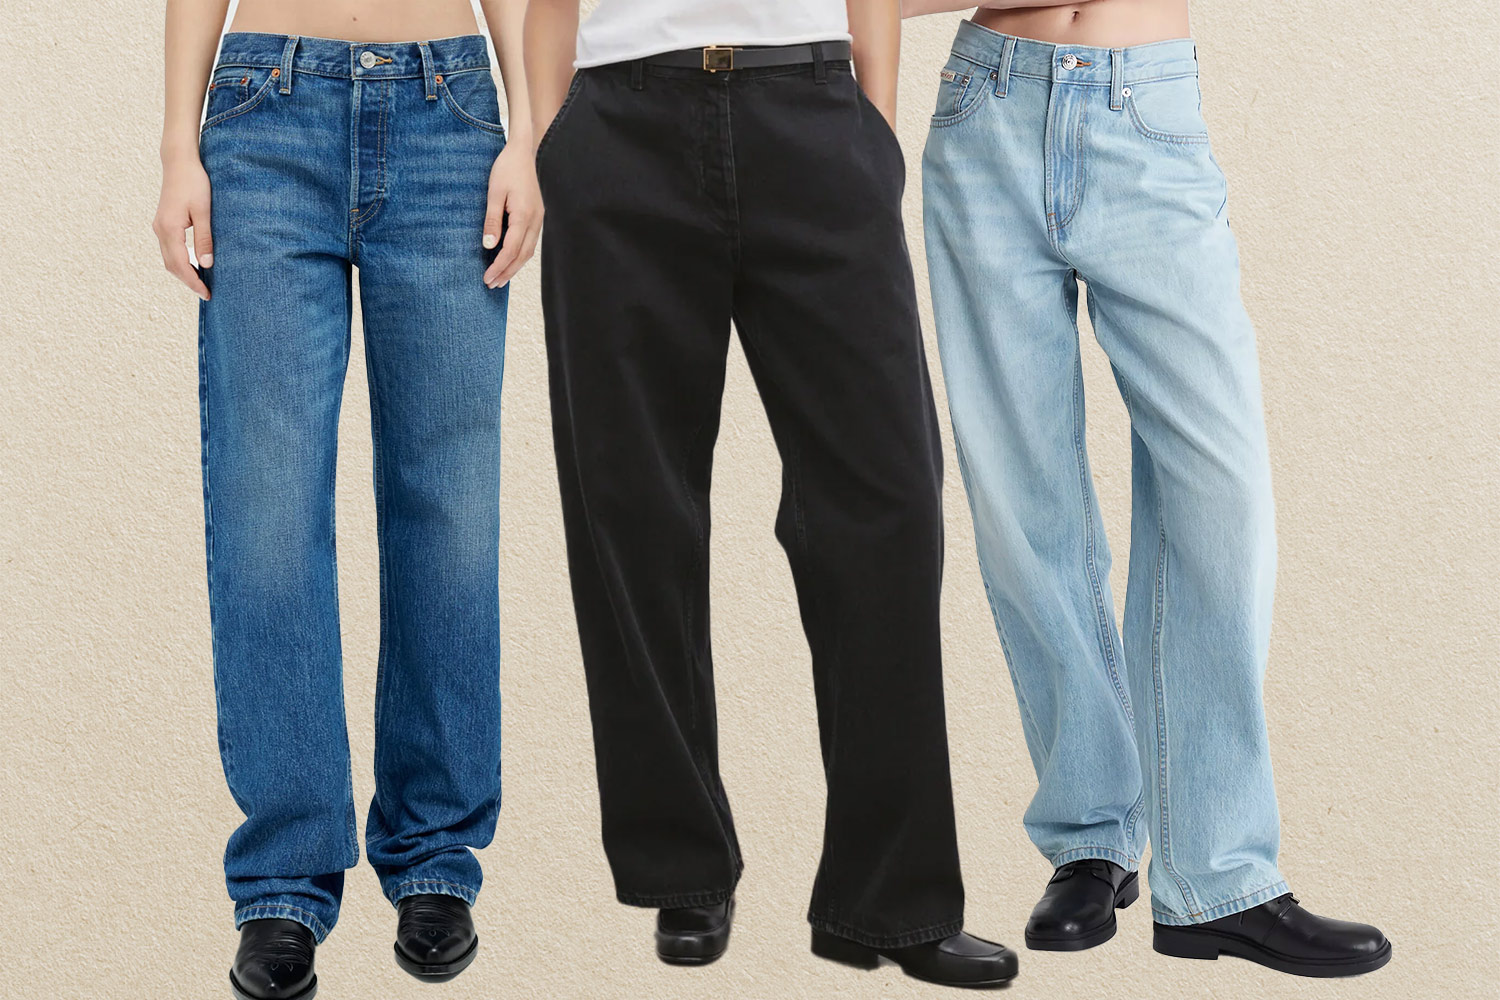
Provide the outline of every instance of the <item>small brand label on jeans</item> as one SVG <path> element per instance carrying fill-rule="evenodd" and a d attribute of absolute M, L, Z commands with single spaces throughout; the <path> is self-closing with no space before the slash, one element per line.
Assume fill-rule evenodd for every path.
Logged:
<path fill-rule="evenodd" d="M 947 69 L 940 70 L 940 77 L 947 82 L 955 82 L 958 78 L 958 74 L 954 71 Z"/>

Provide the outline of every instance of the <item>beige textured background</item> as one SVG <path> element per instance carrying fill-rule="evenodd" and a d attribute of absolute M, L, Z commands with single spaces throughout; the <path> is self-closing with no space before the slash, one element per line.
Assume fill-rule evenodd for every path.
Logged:
<path fill-rule="evenodd" d="M 1394 963 L 1371 977 L 1345 982 L 1295 981 L 1240 962 L 1188 963 L 1154 955 L 1146 906 L 1126 912 L 1117 940 L 1079 956 L 1024 953 L 1015 996 L 1088 997 L 1490 997 L 1497 981 L 1497 558 L 1497 165 L 1496 6 L 1353 0 L 1340 4 L 1195 3 L 1207 112 L 1230 184 L 1250 309 L 1259 326 L 1281 531 L 1278 614 L 1266 694 L 1282 800 L 1285 873 L 1314 910 L 1378 921 L 1395 941 Z M 218 862 L 237 816 L 217 763 L 203 562 L 193 298 L 163 273 L 149 227 L 158 184 L 160 6 L 152 2 L 0 0 L 6 83 L 0 90 L 0 671 L 0 997 L 220 997 L 235 938 Z M 477 917 L 486 946 L 474 968 L 442 991 L 410 981 L 389 959 L 393 917 L 367 865 L 351 872 L 342 923 L 318 956 L 324 997 L 936 997 L 888 967 L 866 975 L 810 959 L 803 919 L 823 801 L 808 663 L 786 567 L 772 536 L 778 461 L 742 360 L 734 356 L 716 474 L 713 581 L 725 772 L 748 862 L 735 941 L 726 959 L 704 970 L 667 969 L 652 957 L 649 914 L 615 905 L 601 850 L 583 681 L 568 594 L 549 436 L 535 265 L 514 286 L 506 386 L 503 568 L 506 800 Z M 968 513 L 949 454 L 946 659 L 955 778 L 972 930 L 1014 943 L 1047 873 L 1018 822 L 1034 783 L 974 561 Z M 346 393 L 338 502 L 348 698 L 358 800 L 368 802 L 377 611 L 366 380 L 355 363 Z M 956 17 L 908 24 L 900 131 L 912 171 L 906 204 L 919 285 L 925 295 L 917 166 L 931 99 Z M 1123 584 L 1129 483 L 1126 420 L 1096 345 L 1087 343 L 1090 443 Z"/>

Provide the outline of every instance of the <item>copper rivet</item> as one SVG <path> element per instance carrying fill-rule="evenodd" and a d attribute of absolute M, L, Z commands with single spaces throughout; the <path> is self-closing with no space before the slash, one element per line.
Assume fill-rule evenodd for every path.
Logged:
<path fill-rule="evenodd" d="M 274 78 L 279 77 L 280 73 L 280 69 L 275 67 L 272 71 L 271 76 Z"/>
<path fill-rule="evenodd" d="M 440 73 L 435 76 L 435 82 L 442 83 L 444 78 Z"/>

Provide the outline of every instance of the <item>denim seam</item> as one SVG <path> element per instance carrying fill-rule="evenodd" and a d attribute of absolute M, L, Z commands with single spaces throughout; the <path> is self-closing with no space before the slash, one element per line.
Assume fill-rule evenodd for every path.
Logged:
<path fill-rule="evenodd" d="M 1077 180 L 1077 189 L 1072 199 L 1072 204 L 1065 218 L 1060 221 L 1057 226 L 1060 241 L 1062 232 L 1072 221 L 1080 207 L 1085 195 L 1088 175 L 1087 166 L 1087 149 L 1084 138 L 1088 123 L 1088 112 L 1086 104 L 1082 109 L 1075 133 L 1075 161 L 1079 164 L 1076 172 Z"/>
<path fill-rule="evenodd" d="M 961 917 L 912 929 L 894 934 L 875 935 L 849 924 L 820 917 L 809 912 L 808 920 L 814 929 L 840 937 L 871 948 L 880 949 L 895 949 L 940 940 L 958 933 L 962 930 L 963 923 Z"/>
<path fill-rule="evenodd" d="M 383 458 L 383 407 L 380 400 L 378 365 L 368 334 L 364 338 L 367 368 L 369 372 L 372 437 L 373 467 L 375 490 L 379 601 L 379 645 L 377 661 L 375 730 L 377 738 L 377 752 L 373 763 L 378 773 L 381 759 L 379 735 L 389 730 L 385 723 L 391 699 L 384 696 L 387 680 L 390 647 L 393 643 L 389 590 L 391 585 L 387 551 L 388 501 L 388 479 Z M 369 848 L 368 824 L 367 820 L 367 852 Z M 378 807 L 372 803 L 372 812 Z"/>
<path fill-rule="evenodd" d="M 1188 913 L 1186 922 L 1181 916 L 1152 907 L 1153 918 L 1156 922 L 1180 926 L 1184 923 L 1200 923 L 1221 918 L 1254 906 L 1267 900 L 1276 898 L 1290 891 L 1289 887 L 1284 880 L 1280 880 L 1231 900 L 1206 907 L 1200 911 Z M 1251 900 L 1256 900 L 1248 905 L 1242 905 Z"/>
<path fill-rule="evenodd" d="M 294 76 L 309 75 L 348 82 L 381 82 L 391 80 L 404 80 L 423 79 L 425 74 L 420 71 L 407 74 L 382 73 L 351 75 L 347 70 L 340 71 L 318 67 L 304 67 L 293 63 Z M 280 58 L 273 62 L 255 61 L 233 61 L 238 57 L 230 56 L 228 60 L 222 59 L 216 63 L 216 68 L 272 69 L 280 67 Z M 459 63 L 452 66 L 439 66 L 435 68 L 446 76 L 492 68 L 487 61 L 482 63 Z"/>
<path fill-rule="evenodd" d="M 200 137 L 211 128 L 230 119 L 249 112 L 262 103 L 269 93 L 276 78 L 269 75 L 254 96 L 247 101 L 223 112 L 205 121 L 200 130 Z"/>
<path fill-rule="evenodd" d="M 318 943 L 322 943 L 331 930 L 312 912 L 297 906 L 281 903 L 254 903 L 236 911 L 235 916 L 237 928 L 246 922 L 259 919 L 294 919 L 312 930 Z M 298 914 L 296 917 L 281 917 L 282 913 Z"/>
<path fill-rule="evenodd" d="M 1169 775 L 1169 758 L 1161 651 L 1161 637 L 1164 626 L 1167 567 L 1167 543 L 1159 483 L 1153 483 L 1158 529 L 1157 561 L 1153 594 L 1153 616 L 1151 650 L 1151 664 L 1155 709 L 1158 765 L 1156 778 L 1158 787 L 1160 842 L 1157 846 L 1163 869 L 1169 873 L 1182 893 L 1188 910 L 1195 911 L 1197 906 L 1188 885 L 1171 863 Z M 1120 380 L 1122 398 L 1133 426 L 1136 422 L 1131 391 L 1123 375 Z M 1153 462 L 1151 472 L 1155 481 L 1155 470 Z M 1148 453 L 1145 460 L 1152 462 Z"/>
<path fill-rule="evenodd" d="M 504 138 L 505 130 L 502 123 L 489 123 L 469 113 L 462 108 L 452 94 L 445 78 L 438 85 L 443 96 L 445 104 L 458 120 L 485 133 L 498 135 Z"/>
<path fill-rule="evenodd" d="M 1055 869 L 1074 861 L 1090 859 L 1117 860 L 1124 862 L 1122 866 L 1131 871 L 1139 870 L 1140 859 L 1129 852 L 1100 845 L 1087 845 L 1068 849 L 1048 857 L 1049 862 Z"/>
<path fill-rule="evenodd" d="M 1018 681 L 1014 664 L 1005 635 L 1001 617 L 993 590 L 990 584 L 983 554 L 976 536 L 976 548 L 981 574 L 981 579 L 994 622 L 998 639 L 1011 677 L 1023 723 L 1040 742 L 1040 728 Z M 975 491 L 966 452 L 955 425 L 954 439 L 956 454 L 971 515 L 971 520 L 978 524 L 979 514 L 974 503 Z M 950 419 L 952 414 L 950 405 Z"/>
<path fill-rule="evenodd" d="M 1057 85 L 1110 89 L 1113 84 L 1109 81 L 1058 79 L 1052 76 L 1022 72 L 1012 69 L 1011 75 L 1056 83 Z M 1200 75 L 1196 72 L 1185 72 L 1153 77 L 1132 77 L 1124 79 L 1123 83 L 1128 86 L 1189 78 L 1196 78 Z"/>
<path fill-rule="evenodd" d="M 386 163 L 387 145 L 386 124 L 388 111 L 395 95 L 388 89 L 382 93 L 380 107 L 377 119 L 377 156 L 375 186 L 370 205 L 356 215 L 350 225 L 357 230 L 374 217 L 384 203 L 386 176 Z M 357 119 L 354 123 L 354 141 L 358 150 L 359 132 L 359 123 Z M 359 196 L 357 185 L 354 192 L 356 203 Z"/>
<path fill-rule="evenodd" d="M 1076 351 L 1072 398 L 1073 408 L 1073 442 L 1078 472 L 1085 529 L 1085 565 L 1094 600 L 1096 634 L 1104 664 L 1128 724 L 1134 730 L 1133 712 L 1119 675 L 1112 638 L 1113 611 L 1105 606 L 1096 555 L 1096 503 L 1091 502 L 1093 495 L 1093 483 L 1089 472 L 1084 441 L 1084 420 L 1081 352 L 1075 320 L 1074 326 Z"/>

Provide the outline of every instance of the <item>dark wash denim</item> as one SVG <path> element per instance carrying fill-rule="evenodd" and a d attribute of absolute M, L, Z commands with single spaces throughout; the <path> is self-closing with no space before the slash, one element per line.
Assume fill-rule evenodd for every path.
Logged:
<path fill-rule="evenodd" d="M 490 167 L 504 144 L 485 42 L 479 35 L 423 43 L 365 44 L 232 32 L 222 41 L 200 151 L 212 183 L 215 264 L 203 273 L 213 293 L 200 312 L 201 391 L 207 543 L 220 745 L 228 784 L 246 819 L 230 838 L 224 862 L 237 922 L 274 916 L 302 921 L 321 939 L 336 922 L 345 870 L 359 860 L 343 697 L 334 533 L 336 425 L 350 349 L 351 268 L 357 266 L 372 407 L 381 581 L 381 639 L 376 708 L 375 794 L 366 829 L 367 854 L 392 902 L 413 893 L 447 893 L 473 901 L 482 879 L 472 850 L 491 841 L 500 801 L 498 510 L 500 396 L 507 294 L 481 283 L 488 256 L 480 245 Z"/>
<path fill-rule="evenodd" d="M 827 795 L 824 845 L 808 915 L 815 927 L 874 945 L 895 946 L 946 937 L 961 927 L 963 902 L 951 795 L 939 643 L 939 599 L 942 551 L 940 446 L 901 214 L 904 164 L 895 136 L 858 89 L 847 62 L 713 74 L 630 63 L 582 70 L 537 155 L 549 226 L 543 249 L 543 290 L 555 440 L 575 606 L 590 699 L 606 851 L 622 903 L 676 907 L 724 900 L 735 888 L 742 863 L 718 766 L 708 604 L 709 486 L 731 328 L 737 328 L 782 456 L 782 503 L 775 530 L 791 564 L 813 663 Z"/>

